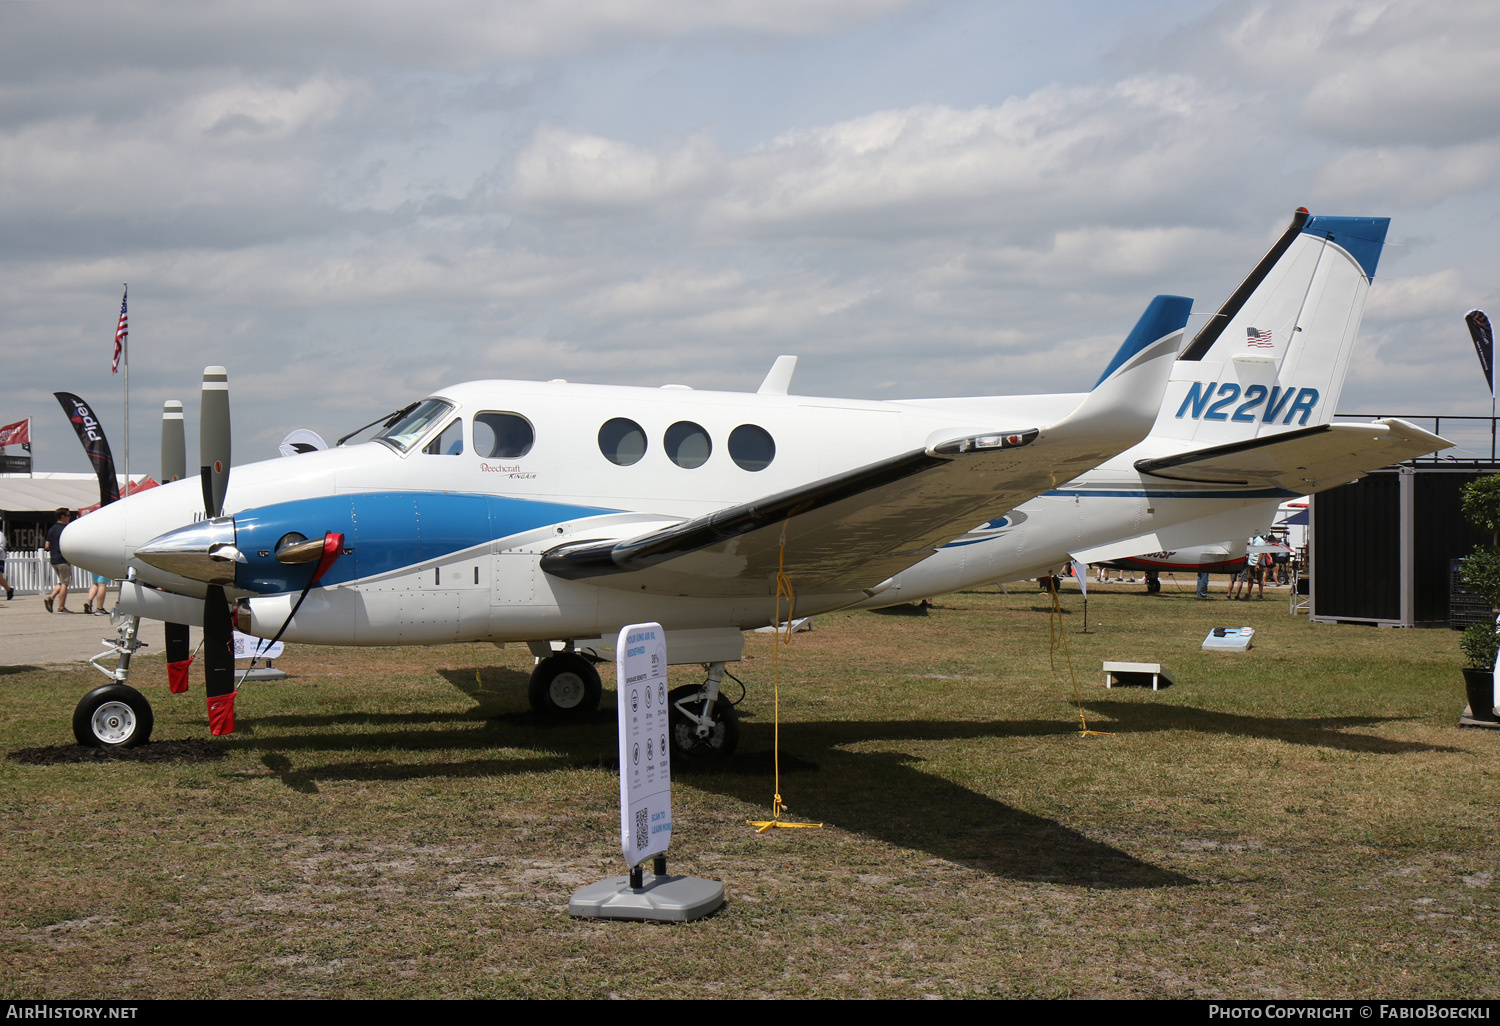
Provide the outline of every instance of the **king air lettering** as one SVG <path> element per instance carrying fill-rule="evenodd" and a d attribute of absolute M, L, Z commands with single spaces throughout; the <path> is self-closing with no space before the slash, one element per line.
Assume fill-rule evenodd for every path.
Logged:
<path fill-rule="evenodd" d="M 1255 384 L 1242 389 L 1238 383 L 1193 382 L 1175 416 L 1180 419 L 1186 415 L 1193 419 L 1252 423 L 1258 419 L 1264 423 L 1274 423 L 1280 416 L 1282 425 L 1290 425 L 1299 413 L 1298 426 L 1305 425 L 1320 396 L 1317 389 L 1259 385 Z"/>

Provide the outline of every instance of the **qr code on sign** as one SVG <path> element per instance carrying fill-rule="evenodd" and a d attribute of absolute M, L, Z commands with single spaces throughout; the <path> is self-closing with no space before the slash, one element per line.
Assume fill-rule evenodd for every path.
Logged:
<path fill-rule="evenodd" d="M 645 808 L 635 812 L 635 847 L 639 850 L 647 847 L 649 840 L 649 828 L 648 812 Z"/>

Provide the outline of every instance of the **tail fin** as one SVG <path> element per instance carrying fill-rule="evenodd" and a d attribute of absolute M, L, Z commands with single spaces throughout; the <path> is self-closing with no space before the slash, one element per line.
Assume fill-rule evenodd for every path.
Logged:
<path fill-rule="evenodd" d="M 1095 389 L 1127 368 L 1133 359 L 1153 343 L 1184 331 L 1193 301 L 1185 297 L 1158 294 L 1150 303 L 1095 385 Z"/>
<path fill-rule="evenodd" d="M 1105 424 L 1113 427 L 1108 452 L 1101 448 L 1095 455 L 1095 463 L 1102 462 L 1146 438 L 1158 415 L 1160 403 L 1182 345 L 1184 329 L 1191 306 L 1190 298 L 1160 294 L 1153 299 L 1092 390 L 1068 416 L 1044 429 L 1047 436 L 1055 441 L 1076 430 L 1098 435 Z"/>
<path fill-rule="evenodd" d="M 1213 446 L 1332 422 L 1366 299 L 1386 235 L 1389 218 L 1313 217 L 1300 207 L 1288 229 L 1242 284 L 1190 342 L 1178 360 L 1151 438 L 1182 445 Z"/>

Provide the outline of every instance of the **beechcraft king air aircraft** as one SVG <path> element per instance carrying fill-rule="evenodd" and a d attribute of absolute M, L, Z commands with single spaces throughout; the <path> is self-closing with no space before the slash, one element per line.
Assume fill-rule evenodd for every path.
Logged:
<path fill-rule="evenodd" d="M 515 381 L 475 381 L 446 388 L 395 413 L 374 440 L 236 468 L 230 485 L 227 383 L 222 367 L 205 372 L 202 481 L 169 484 L 104 508 L 68 527 L 61 544 L 70 563 L 126 580 L 118 608 L 132 615 L 203 625 L 210 722 L 215 734 L 233 731 L 234 679 L 229 630 L 319 645 L 379 645 L 523 640 L 539 657 L 529 696 L 540 712 L 586 715 L 599 704 L 600 678 L 585 654 L 627 622 L 662 622 L 672 663 L 709 663 L 708 680 L 673 692 L 674 744 L 688 756 L 728 755 L 738 735 L 733 707 L 718 691 L 725 663 L 740 658 L 743 630 L 777 622 L 777 576 L 790 580 L 799 615 L 912 600 L 980 582 L 1027 576 L 1116 543 L 1139 553 L 1184 523 L 1207 540 L 1245 532 L 1225 529 L 1240 509 L 1278 493 L 1298 474 L 1300 495 L 1445 443 L 1401 422 L 1328 426 L 1387 222 L 1373 219 L 1312 218 L 1302 210 L 1284 238 L 1179 359 L 1190 300 L 1157 296 L 1090 392 L 1064 395 L 869 402 L 787 395 L 793 359 L 781 358 L 756 394 Z M 79 705 L 74 728 L 83 744 L 137 744 L 149 730 L 150 708 L 121 673 Z M 187 652 L 169 636 L 169 661 L 180 665 Z"/>

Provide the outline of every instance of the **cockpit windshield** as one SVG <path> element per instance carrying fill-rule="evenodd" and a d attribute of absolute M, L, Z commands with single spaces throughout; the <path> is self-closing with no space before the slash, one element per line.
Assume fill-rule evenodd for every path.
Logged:
<path fill-rule="evenodd" d="M 435 398 L 428 398 L 416 404 L 403 416 L 386 427 L 373 439 L 387 445 L 399 452 L 407 452 L 416 441 L 422 437 L 434 422 L 446 416 L 455 407 L 447 401 Z"/>

